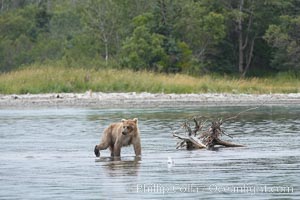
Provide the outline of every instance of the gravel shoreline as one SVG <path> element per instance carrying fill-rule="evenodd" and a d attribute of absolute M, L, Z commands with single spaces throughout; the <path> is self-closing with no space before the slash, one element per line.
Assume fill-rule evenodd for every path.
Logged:
<path fill-rule="evenodd" d="M 92 92 L 88 91 L 85 93 L 65 93 L 37 94 L 15 95 L 0 95 L 0 109 L 11 108 L 21 108 L 44 107 L 85 107 L 108 108 L 128 108 L 133 107 L 137 108 L 166 107 L 189 106 L 235 106 L 269 105 L 300 105 L 300 93 L 284 94 L 263 94 L 259 95 L 255 94 L 225 94 L 219 93 L 197 94 L 170 94 L 134 93 L 110 93 Z"/>

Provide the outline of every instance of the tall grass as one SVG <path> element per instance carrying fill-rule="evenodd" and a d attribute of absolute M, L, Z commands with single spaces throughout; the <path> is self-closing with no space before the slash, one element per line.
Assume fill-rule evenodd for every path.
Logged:
<path fill-rule="evenodd" d="M 285 76 L 278 76 L 271 78 L 256 78 L 240 79 L 231 77 L 213 76 L 206 75 L 198 78 L 181 74 L 161 74 L 144 71 L 140 71 L 136 72 L 128 70 L 105 69 L 101 70 L 77 68 L 55 67 L 45 66 L 32 66 L 8 73 L 0 74 L 0 93 L 4 94 L 49 93 L 72 92 L 84 92 L 88 90 L 107 92 L 131 92 L 172 93 L 251 93 L 255 94 L 272 93 L 295 93 L 300 92 L 300 80 L 295 77 Z"/>

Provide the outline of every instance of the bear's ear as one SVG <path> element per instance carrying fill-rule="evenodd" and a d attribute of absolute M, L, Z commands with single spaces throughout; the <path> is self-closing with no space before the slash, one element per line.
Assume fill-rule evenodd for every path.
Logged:
<path fill-rule="evenodd" d="M 133 120 L 136 124 L 138 122 L 138 118 L 134 118 Z"/>
<path fill-rule="evenodd" d="M 125 122 L 126 120 L 127 119 L 122 119 L 121 122 Z"/>

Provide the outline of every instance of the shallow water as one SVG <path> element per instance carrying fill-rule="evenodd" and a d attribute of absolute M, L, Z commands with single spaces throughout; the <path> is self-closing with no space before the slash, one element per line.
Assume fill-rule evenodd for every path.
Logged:
<path fill-rule="evenodd" d="M 235 138 L 223 138 L 248 146 L 241 148 L 219 148 L 214 151 L 206 150 L 185 151 L 175 149 L 177 140 L 172 137 L 170 127 L 177 128 L 183 120 L 195 115 L 201 115 L 210 118 L 225 118 L 234 115 L 249 107 L 217 107 L 137 109 L 82 109 L 68 108 L 46 109 L 0 110 L 0 199 L 125 199 L 191 198 L 215 198 L 230 199 L 234 198 L 247 199 L 257 198 L 262 199 L 296 199 L 299 195 L 300 175 L 300 143 L 300 106 L 282 107 L 264 107 L 241 114 L 238 118 L 225 124 L 226 132 L 231 134 Z M 99 142 L 102 130 L 111 123 L 121 119 L 138 117 L 142 141 L 142 160 L 135 158 L 132 147 L 123 148 L 121 160 L 110 160 L 109 151 L 101 151 L 101 159 L 96 159 L 93 153 L 94 146 Z M 173 164 L 168 164 L 168 157 L 172 157 Z"/>

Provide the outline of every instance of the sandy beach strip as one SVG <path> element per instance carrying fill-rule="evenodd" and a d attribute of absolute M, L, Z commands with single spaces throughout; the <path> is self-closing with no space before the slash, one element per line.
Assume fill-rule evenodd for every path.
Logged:
<path fill-rule="evenodd" d="M 139 108 L 164 107 L 191 106 L 233 106 L 272 105 L 300 105 L 300 93 L 284 94 L 229 94 L 217 93 L 195 94 L 165 94 L 161 93 L 157 94 L 147 93 L 107 93 L 86 91 L 85 93 L 57 93 L 45 94 L 5 95 L 0 95 L 0 109 L 11 108 L 51 107 L 63 106 L 61 107 L 77 107 L 118 108 L 126 108 L 135 107 Z"/>

